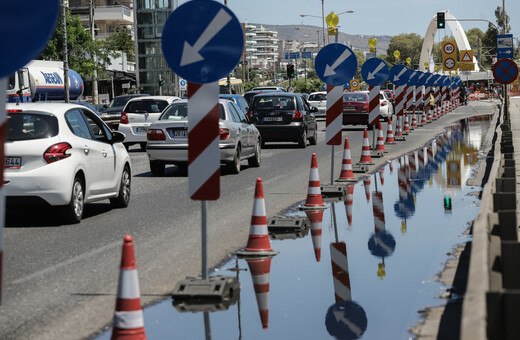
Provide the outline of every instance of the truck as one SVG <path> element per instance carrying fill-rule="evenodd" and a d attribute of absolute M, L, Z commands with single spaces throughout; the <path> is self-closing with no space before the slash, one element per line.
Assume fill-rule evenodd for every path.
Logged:
<path fill-rule="evenodd" d="M 9 77 L 7 92 L 7 98 L 8 102 L 23 102 L 46 101 L 61 101 L 65 99 L 63 62 L 53 61 L 33 60 L 24 67 L 18 70 Z M 83 80 L 79 74 L 73 70 L 69 69 L 68 73 L 69 99 L 74 100 L 79 99 L 83 92 L 84 88 Z"/>

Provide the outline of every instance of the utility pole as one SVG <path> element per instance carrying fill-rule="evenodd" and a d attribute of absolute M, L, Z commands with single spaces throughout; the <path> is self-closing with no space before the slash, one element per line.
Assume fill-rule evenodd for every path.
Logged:
<path fill-rule="evenodd" d="M 62 0 L 62 21 L 63 53 L 63 58 L 64 80 L 65 103 L 69 103 L 70 101 L 69 89 L 68 80 L 68 60 L 67 37 L 67 33 L 66 16 L 68 4 L 68 0 Z"/>
<path fill-rule="evenodd" d="M 98 87 L 97 78 L 97 59 L 95 54 L 93 54 L 94 68 L 92 83 L 92 91 L 93 103 L 98 105 L 99 101 Z M 89 18 L 91 34 L 93 44 L 95 41 L 95 36 L 94 15 L 94 11 L 93 0 L 89 0 Z"/>
<path fill-rule="evenodd" d="M 228 93 L 230 94 L 232 93 L 231 89 L 231 85 L 230 76 L 228 72 L 227 79 L 227 85 Z M 227 0 L 224 0 L 224 4 L 227 8 Z"/>

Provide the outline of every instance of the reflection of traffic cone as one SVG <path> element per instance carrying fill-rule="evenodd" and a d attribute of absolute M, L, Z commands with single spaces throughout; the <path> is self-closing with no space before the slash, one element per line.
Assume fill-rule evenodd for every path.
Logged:
<path fill-rule="evenodd" d="M 385 142 L 385 144 L 395 144 L 394 136 L 392 128 L 392 122 L 390 116 L 388 119 L 387 136 Z"/>
<path fill-rule="evenodd" d="M 340 176 L 336 181 L 340 182 L 343 181 L 357 181 L 354 177 L 352 166 L 350 149 L 349 146 L 349 142 L 348 138 L 345 138 L 344 144 L 344 148 L 342 166 Z"/>
<path fill-rule="evenodd" d="M 385 169 L 384 167 L 379 171 L 380 177 L 381 186 L 382 185 L 384 185 L 384 173 Z"/>
<path fill-rule="evenodd" d="M 317 262 L 320 262 L 321 258 L 322 231 L 323 210 L 319 211 L 305 211 L 305 212 L 309 219 L 311 224 L 311 233 L 312 241 L 314 249 L 315 257 Z"/>
<path fill-rule="evenodd" d="M 144 324 L 143 311 L 141 307 L 139 285 L 132 236 L 126 235 L 124 238 L 121 261 L 115 312 L 114 317 L 114 323 L 111 340 L 120 339 L 137 340 L 146 339 Z"/>
<path fill-rule="evenodd" d="M 360 164 L 374 164 L 372 161 L 370 153 L 370 147 L 368 137 L 367 129 L 364 129 L 364 134 L 362 148 L 361 157 L 359 163 Z"/>
<path fill-rule="evenodd" d="M 238 255 L 247 256 L 272 256 L 278 254 L 278 251 L 272 249 L 270 243 L 268 232 L 263 187 L 262 180 L 261 178 L 257 178 L 256 182 L 250 228 L 250 232 L 248 242 L 244 250 L 237 253 Z"/>
<path fill-rule="evenodd" d="M 393 161 L 390 161 L 389 166 L 390 173 L 392 176 L 393 172 Z"/>
<path fill-rule="evenodd" d="M 335 298 L 336 302 L 345 301 L 352 301 L 351 293 L 351 289 L 348 265 L 347 251 L 345 242 L 330 243 L 330 249 L 332 270 L 334 287 Z"/>
<path fill-rule="evenodd" d="M 428 110 L 427 121 L 429 123 L 431 123 L 433 119 L 432 112 L 433 111 L 434 113 L 435 109 L 435 106 L 433 110 L 431 109 Z"/>
<path fill-rule="evenodd" d="M 378 128 L 378 136 L 377 138 L 375 151 L 380 151 L 384 152 L 386 151 L 384 143 L 384 138 L 382 129 L 382 125 L 379 121 Z"/>
<path fill-rule="evenodd" d="M 346 211 L 347 219 L 349 226 L 353 225 L 352 224 L 352 214 L 353 198 L 353 194 L 355 185 L 353 184 L 347 186 L 347 194 L 344 203 Z"/>
<path fill-rule="evenodd" d="M 365 177 L 363 180 L 364 187 L 365 191 L 365 195 L 368 203 L 370 200 L 370 189 L 371 181 L 370 177 Z"/>
<path fill-rule="evenodd" d="M 309 177 L 308 192 L 305 205 L 299 207 L 300 210 L 322 210 L 327 209 L 323 202 L 321 191 L 316 152 L 312 154 L 310 173 Z"/>
<path fill-rule="evenodd" d="M 266 257 L 268 258 L 250 259 L 246 260 L 248 264 L 251 274 L 255 293 L 263 329 L 268 329 L 269 313 L 269 292 L 270 288 L 269 284 L 271 257 Z"/>

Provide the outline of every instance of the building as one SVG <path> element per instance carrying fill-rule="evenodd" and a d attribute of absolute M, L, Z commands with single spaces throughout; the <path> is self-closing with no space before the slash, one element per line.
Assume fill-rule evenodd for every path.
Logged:
<path fill-rule="evenodd" d="M 258 26 L 249 24 L 246 22 L 243 26 L 245 30 L 245 49 L 247 64 L 254 68 L 265 70 L 276 68 L 279 68 L 278 40 L 276 31 L 265 29 L 263 25 Z"/>

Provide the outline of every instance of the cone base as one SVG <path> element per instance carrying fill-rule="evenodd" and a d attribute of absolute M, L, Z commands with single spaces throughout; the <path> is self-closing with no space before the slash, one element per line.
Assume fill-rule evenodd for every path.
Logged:
<path fill-rule="evenodd" d="M 334 181 L 338 182 L 355 182 L 359 181 L 355 178 L 339 178 Z"/>
<path fill-rule="evenodd" d="M 325 205 L 310 206 L 302 205 L 301 205 L 297 208 L 299 208 L 299 211 L 317 211 L 326 210 L 328 207 Z"/>
<path fill-rule="evenodd" d="M 236 255 L 242 258 L 253 257 L 257 259 L 259 258 L 257 257 L 270 257 L 275 256 L 280 253 L 279 252 L 278 250 L 274 250 L 266 251 L 268 250 L 260 251 L 248 251 L 244 249 L 237 252 L 236 251 Z"/>
<path fill-rule="evenodd" d="M 393 142 L 385 142 L 385 144 L 396 144 L 395 141 L 391 141 Z"/>

